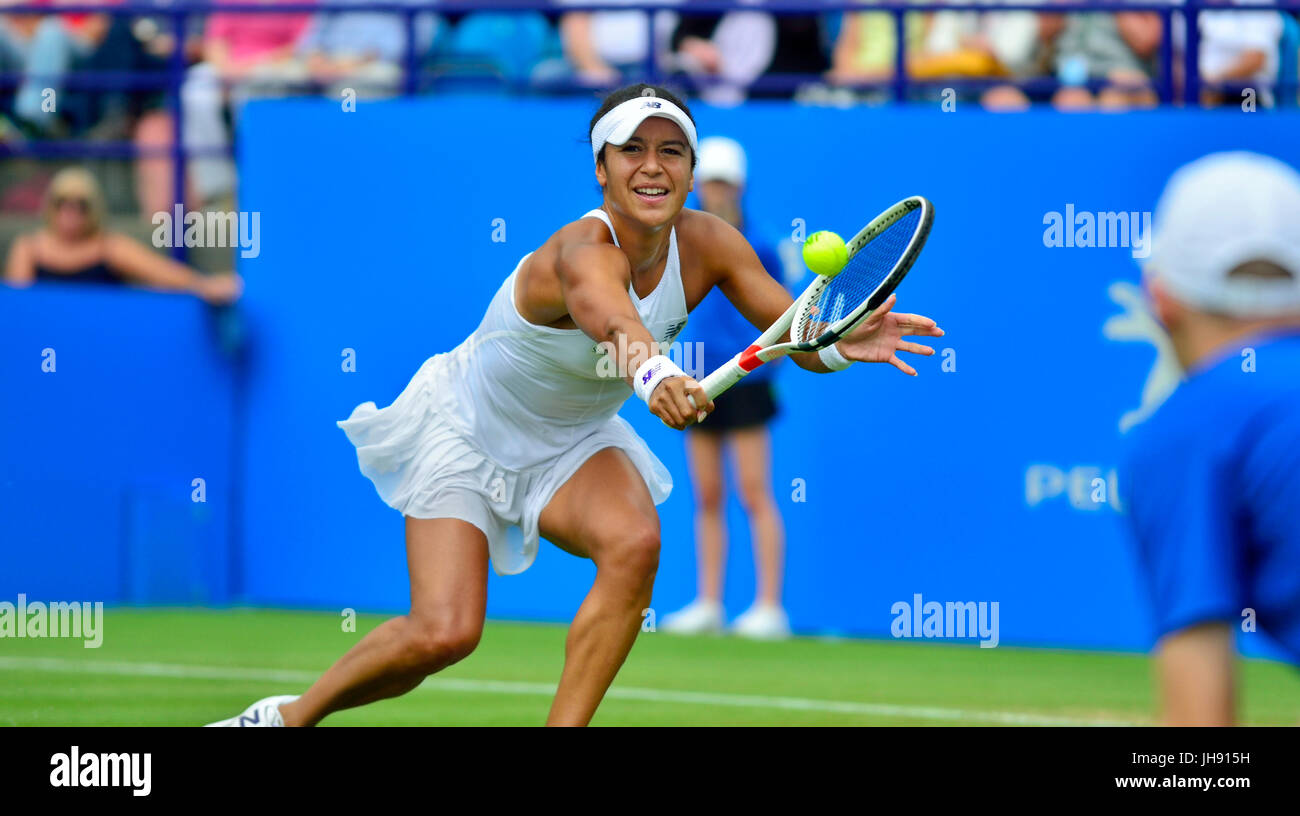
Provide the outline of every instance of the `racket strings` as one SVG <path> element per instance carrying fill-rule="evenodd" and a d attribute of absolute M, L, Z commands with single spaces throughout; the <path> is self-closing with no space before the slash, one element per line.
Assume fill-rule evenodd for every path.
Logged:
<path fill-rule="evenodd" d="M 922 210 L 918 205 L 886 227 L 853 255 L 843 269 L 822 288 L 814 302 L 810 305 L 799 326 L 797 341 L 812 341 L 854 312 L 878 290 L 905 255 L 921 222 Z"/>

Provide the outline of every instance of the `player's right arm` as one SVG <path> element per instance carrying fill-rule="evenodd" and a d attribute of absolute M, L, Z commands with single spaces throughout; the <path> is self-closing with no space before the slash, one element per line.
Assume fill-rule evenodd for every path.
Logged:
<path fill-rule="evenodd" d="M 616 246 L 600 243 L 576 243 L 559 250 L 556 267 L 567 312 L 576 325 L 597 342 L 605 344 L 615 358 L 619 374 L 631 387 L 637 370 L 646 360 L 660 353 L 654 338 L 643 324 L 628 292 L 631 275 L 630 265 L 625 255 Z M 696 402 L 711 412 L 713 405 L 695 380 L 687 376 L 665 379 L 655 388 L 648 401 L 649 410 L 671 427 L 681 430 L 696 421 L 699 414 L 687 397 L 694 394 Z"/>

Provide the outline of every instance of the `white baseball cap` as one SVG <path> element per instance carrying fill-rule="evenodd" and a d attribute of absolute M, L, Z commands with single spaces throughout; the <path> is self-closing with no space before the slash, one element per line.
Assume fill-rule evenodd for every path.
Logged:
<path fill-rule="evenodd" d="M 610 110 L 598 120 L 591 133 L 593 160 L 597 159 L 604 144 L 622 145 L 631 139 L 642 122 L 651 117 L 667 118 L 677 124 L 683 131 L 692 150 L 698 155 L 699 150 L 695 126 L 688 115 L 679 107 L 667 99 L 654 96 L 640 96 L 621 103 Z"/>
<path fill-rule="evenodd" d="M 699 166 L 695 173 L 696 179 L 701 182 L 712 181 L 723 181 L 739 187 L 744 185 L 746 178 L 746 154 L 739 143 L 727 137 L 714 136 L 701 140 L 699 154 Z"/>
<path fill-rule="evenodd" d="M 1172 176 L 1156 208 L 1151 253 L 1143 272 L 1157 278 L 1179 299 L 1204 310 L 1244 318 L 1265 318 L 1300 313 L 1300 174 L 1287 164 L 1268 156 L 1244 151 L 1212 154 L 1185 165 Z M 1271 262 L 1290 272 L 1292 277 L 1266 279 L 1228 275 L 1237 266 L 1253 260 Z"/>

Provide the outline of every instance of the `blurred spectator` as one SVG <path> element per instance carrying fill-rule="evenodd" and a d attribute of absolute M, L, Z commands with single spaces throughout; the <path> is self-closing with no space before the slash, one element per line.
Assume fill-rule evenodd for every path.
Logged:
<path fill-rule="evenodd" d="M 35 282 L 64 281 L 91 283 L 134 283 L 164 290 L 191 293 L 211 303 L 227 303 L 237 299 L 242 289 L 242 280 L 233 274 L 206 276 L 161 254 L 125 235 L 107 230 L 104 223 L 106 214 L 102 193 L 92 174 L 82 168 L 72 167 L 56 173 L 47 190 L 44 208 L 44 226 L 38 231 L 17 237 L 11 245 L 3 279 L 11 286 L 25 286 Z"/>
<path fill-rule="evenodd" d="M 169 152 L 173 142 L 174 118 L 167 107 L 165 91 L 160 89 L 131 95 L 129 103 L 131 137 L 141 153 L 135 164 L 136 194 L 140 212 L 148 215 L 171 208 L 174 199 L 172 159 Z M 165 17 L 114 18 L 115 28 L 119 21 L 129 26 L 131 42 L 127 43 L 120 28 L 112 30 L 102 50 L 111 52 L 119 62 L 115 67 L 94 64 L 77 70 L 120 70 L 140 72 L 165 71 L 176 49 L 181 48 L 183 62 L 188 65 L 201 57 L 203 21 L 199 15 L 186 18 L 183 39 L 178 43 L 173 20 Z M 114 139 L 126 138 L 113 111 L 120 110 L 120 104 L 109 105 L 109 113 L 91 135 Z M 112 96 L 112 92 L 105 93 L 92 89 L 85 94 L 93 101 Z"/>
<path fill-rule="evenodd" d="M 306 63 L 295 58 L 297 46 L 312 19 L 309 13 L 215 13 L 208 19 L 203 49 L 204 61 L 189 70 L 182 90 L 185 145 L 188 150 L 203 152 L 191 160 L 190 165 L 195 192 L 201 202 L 206 203 L 233 195 L 235 184 L 234 166 L 228 156 L 230 137 L 222 114 L 227 88 L 234 117 L 245 101 L 253 97 L 282 95 L 302 86 L 310 78 Z M 258 0 L 264 5 L 277 5 L 291 0 Z"/>
<path fill-rule="evenodd" d="M 972 79 L 1025 78 L 1036 74 L 1040 45 L 1038 14 L 1025 11 L 986 12 L 946 10 L 932 13 L 926 21 L 921 52 L 908 60 L 908 72 L 917 79 L 953 77 Z M 981 94 L 970 93 L 958 95 L 970 98 L 979 97 L 985 106 L 994 109 L 1019 109 L 1029 105 L 1029 98 L 1014 85 L 994 85 Z"/>
<path fill-rule="evenodd" d="M 27 25 L 12 25 L 12 17 L 0 36 L 0 48 L 4 51 L 3 62 L 11 65 L 18 64 L 25 76 L 14 97 L 12 111 L 15 121 L 30 134 L 35 136 L 66 135 L 70 125 L 61 114 L 65 77 L 78 60 L 84 60 L 96 53 L 110 29 L 111 19 L 108 15 L 83 13 L 30 18 Z M 109 5 L 115 0 L 87 0 L 88 5 Z"/>
<path fill-rule="evenodd" d="M 611 86 L 643 74 L 649 57 L 652 19 L 648 13 L 638 10 L 588 12 L 567 12 L 560 19 L 560 31 L 563 53 L 573 80 L 579 84 L 597 87 Z M 656 12 L 653 17 L 656 59 L 662 59 L 677 16 L 669 12 Z M 549 67 L 540 78 L 548 81 L 565 79 L 555 67 Z M 611 0 L 618 4 L 632 4 L 638 0 Z M 557 0 L 557 5 L 562 6 L 573 0 Z"/>
<path fill-rule="evenodd" d="M 323 12 L 314 15 L 310 24 L 297 45 L 297 57 L 302 60 L 311 79 L 326 88 L 326 95 L 338 99 L 344 87 L 352 87 L 360 97 L 390 96 L 400 90 L 404 76 L 406 52 L 406 22 L 401 14 L 374 12 Z M 415 48 L 418 54 L 430 48 L 439 24 L 432 13 L 416 14 Z M 329 2 L 381 2 L 381 0 L 325 0 Z"/>
<path fill-rule="evenodd" d="M 1088 12 L 1067 14 L 1055 40 L 1055 69 L 1062 86 L 1053 97 L 1053 104 L 1061 110 L 1083 110 L 1099 107 L 1112 110 L 1154 106 L 1159 102 L 1152 85 L 1152 75 L 1163 32 L 1161 18 L 1156 12 L 1130 12 L 1108 13 Z M 1088 87 L 1089 83 L 1103 83 L 1096 94 Z"/>
<path fill-rule="evenodd" d="M 1200 12 L 1199 17 L 1200 46 L 1199 61 L 1200 78 L 1203 85 L 1202 104 L 1215 105 L 1227 102 L 1239 105 L 1242 96 L 1235 92 L 1230 95 L 1216 85 L 1250 86 L 1256 90 L 1258 105 L 1270 108 L 1274 103 L 1273 84 L 1277 81 L 1279 65 L 1279 42 L 1284 27 L 1280 13 L 1272 10 L 1248 11 L 1220 10 Z M 1231 0 L 1234 5 L 1250 5 L 1249 0 Z"/>
<path fill-rule="evenodd" d="M 310 24 L 297 44 L 297 57 L 303 60 L 309 76 L 318 83 L 329 86 L 327 96 L 338 97 L 344 86 L 352 86 L 359 96 L 390 96 L 398 89 L 402 75 L 402 62 L 405 51 L 405 25 L 398 15 L 368 12 L 322 12 L 313 16 Z"/>
<path fill-rule="evenodd" d="M 770 14 L 754 11 L 739 11 L 718 15 L 686 15 L 681 17 L 672 38 L 673 52 L 669 69 L 685 73 L 695 80 L 701 98 L 713 104 L 732 105 L 743 102 L 747 86 L 768 68 L 776 54 L 778 24 Z"/>
<path fill-rule="evenodd" d="M 17 93 L 4 96 L 3 114 L 22 125 L 0 135 L 0 139 L 64 135 L 116 141 L 133 140 L 145 153 L 136 163 L 136 191 L 141 211 L 149 213 L 170 207 L 173 195 L 170 159 L 157 153 L 170 145 L 173 126 L 161 88 L 162 71 L 176 44 L 171 28 L 150 17 L 82 14 L 41 17 L 30 15 L 0 16 L 0 71 L 28 74 Z M 101 74 L 118 72 L 144 74 L 156 72 L 160 80 L 158 90 L 84 86 L 64 81 L 69 73 Z M 43 108 L 48 86 L 53 110 Z M 202 25 L 196 16 L 191 25 Z"/>
<path fill-rule="evenodd" d="M 825 75 L 831 68 L 830 55 L 832 43 L 823 28 L 824 18 L 819 15 L 778 15 L 775 52 L 765 74 L 772 77 L 792 78 L 796 83 L 804 84 L 800 78 L 805 77 L 820 84 Z M 769 89 L 755 89 L 750 94 L 755 97 L 789 97 L 799 91 L 799 87 L 783 81 Z"/>
<path fill-rule="evenodd" d="M 107 29 L 97 46 L 85 56 L 73 60 L 71 71 L 88 75 L 115 73 L 155 74 L 159 90 L 118 89 L 109 87 L 72 87 L 61 96 L 60 110 L 71 125 L 73 132 L 93 139 L 126 140 L 130 138 L 136 122 L 143 114 L 164 108 L 164 97 L 161 89 L 167 58 L 174 43 L 170 33 L 162 34 L 157 28 L 125 15 L 102 15 L 107 21 Z"/>
<path fill-rule="evenodd" d="M 834 83 L 848 84 L 891 80 L 895 73 L 898 47 L 894 14 L 884 11 L 847 12 L 843 16 L 832 54 L 832 66 L 827 78 Z M 919 12 L 908 12 L 904 19 L 905 50 L 910 56 L 919 53 L 925 36 L 926 16 Z M 874 5 L 877 0 L 869 0 L 865 5 Z"/>
<path fill-rule="evenodd" d="M 559 36 L 546 16 L 538 12 L 473 12 L 460 19 L 452 28 L 435 62 L 435 72 L 440 76 L 448 75 L 489 76 L 517 86 L 533 81 L 541 83 L 552 80 L 567 80 L 571 74 L 561 55 Z"/>
<path fill-rule="evenodd" d="M 10 74 L 22 74 L 27 70 L 29 55 L 36 31 L 44 18 L 27 14 L 0 14 L 0 71 Z M 18 123 L 19 119 L 15 109 L 15 96 L 10 85 L 5 85 L 0 96 L 0 115 L 3 119 L 0 123 L 0 141 L 16 140 L 22 138 Z M 24 3 L 24 0 L 0 0 L 0 7 Z"/>

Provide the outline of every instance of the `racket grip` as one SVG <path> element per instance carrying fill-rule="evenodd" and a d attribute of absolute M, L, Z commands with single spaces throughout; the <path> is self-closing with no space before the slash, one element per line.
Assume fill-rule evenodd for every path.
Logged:
<path fill-rule="evenodd" d="M 705 377 L 700 384 L 711 401 L 715 399 L 745 376 L 747 372 L 738 365 L 738 356 Z M 693 406 L 697 407 L 693 398 L 687 395 Z"/>
<path fill-rule="evenodd" d="M 710 399 L 714 399 L 728 389 L 745 376 L 747 372 L 738 365 L 737 360 L 733 360 L 708 375 L 700 384 Z"/>

